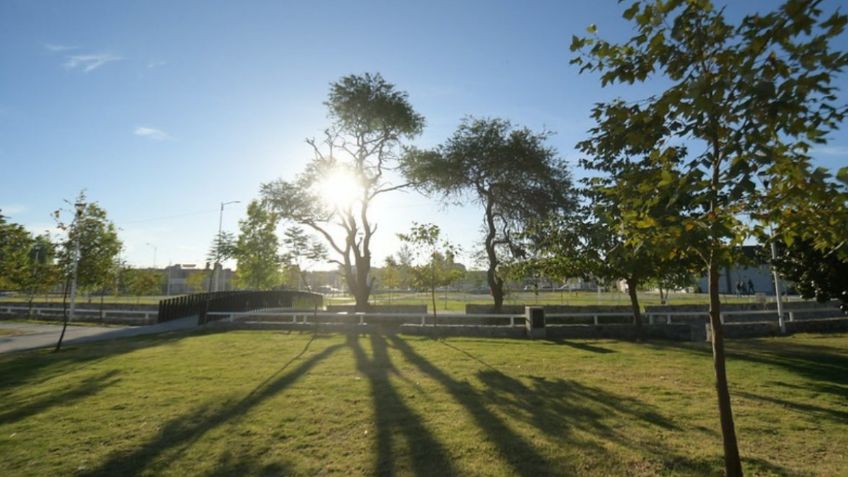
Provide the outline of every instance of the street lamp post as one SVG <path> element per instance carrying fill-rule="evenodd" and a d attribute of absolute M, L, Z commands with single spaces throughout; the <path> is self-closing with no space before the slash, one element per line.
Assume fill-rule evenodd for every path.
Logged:
<path fill-rule="evenodd" d="M 158 247 L 149 242 L 145 244 L 153 249 L 153 269 L 155 269 L 156 268 L 157 256 Z"/>
<path fill-rule="evenodd" d="M 775 295 L 779 326 L 781 334 L 785 334 L 786 332 L 780 288 L 780 277 L 776 266 L 777 256 L 774 228 L 772 224 L 769 224 L 770 247 L 771 255 L 771 266 L 774 284 Z M 769 185 L 769 179 L 765 176 L 759 175 L 765 189 L 768 189 Z"/>
<path fill-rule="evenodd" d="M 76 211 L 73 225 L 71 229 L 75 234 L 74 243 L 74 248 L 71 275 L 70 304 L 69 309 L 63 324 L 59 339 L 54 350 L 55 353 L 60 350 L 67 327 L 68 323 L 74 319 L 76 300 L 78 273 L 78 268 L 80 257 L 80 238 L 81 232 L 79 229 L 86 203 L 80 202 L 76 202 L 75 207 Z"/>
<path fill-rule="evenodd" d="M 209 291 L 214 291 L 218 291 L 218 280 L 220 280 L 220 275 L 218 271 L 218 268 L 220 264 L 220 253 L 222 229 L 222 222 L 224 207 L 227 205 L 240 203 L 240 201 L 230 201 L 226 202 L 221 202 L 219 212 L 219 222 L 218 233 L 216 238 L 217 242 L 216 247 L 216 259 L 212 271 L 212 275 L 210 276 Z M 213 282 L 215 290 L 213 290 Z"/>
<path fill-rule="evenodd" d="M 79 202 L 75 204 L 76 213 L 74 229 L 76 233 L 74 244 L 74 258 L 72 268 L 72 278 L 70 294 L 69 318 L 68 322 L 74 320 L 76 301 L 78 274 L 78 269 L 80 257 L 80 238 L 81 232 L 79 229 L 85 206 L 85 203 Z"/>

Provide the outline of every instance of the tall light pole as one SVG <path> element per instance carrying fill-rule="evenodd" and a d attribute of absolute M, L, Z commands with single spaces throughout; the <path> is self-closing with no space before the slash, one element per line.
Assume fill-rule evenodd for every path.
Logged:
<path fill-rule="evenodd" d="M 153 249 L 153 269 L 157 268 L 156 267 L 157 255 L 158 247 L 149 242 L 145 244 Z"/>
<path fill-rule="evenodd" d="M 78 267 L 80 259 L 80 239 L 81 231 L 79 230 L 85 207 L 86 204 L 82 202 L 75 203 L 76 212 L 74 230 L 75 231 L 74 250 L 74 256 L 72 268 L 72 278 L 70 294 L 69 321 L 74 319 L 76 301 L 78 274 Z"/>
<path fill-rule="evenodd" d="M 771 260 L 771 266 L 774 284 L 777 313 L 778 313 L 778 321 L 781 334 L 786 334 L 786 328 L 784 319 L 780 288 L 780 279 L 776 265 L 777 257 L 776 245 L 774 229 L 773 225 L 770 222 L 769 227 L 770 242 Z M 769 179 L 763 175 L 759 175 L 765 189 L 769 187 Z"/>
<path fill-rule="evenodd" d="M 217 270 L 220 262 L 222 226 L 222 222 L 224 207 L 227 205 L 241 203 L 239 201 L 220 202 L 218 235 L 216 237 L 217 242 L 216 245 L 216 258 L 210 278 L 209 289 L 210 291 L 218 291 L 218 285 L 217 281 L 220 277 Z M 215 290 L 213 290 L 213 283 L 215 283 Z"/>

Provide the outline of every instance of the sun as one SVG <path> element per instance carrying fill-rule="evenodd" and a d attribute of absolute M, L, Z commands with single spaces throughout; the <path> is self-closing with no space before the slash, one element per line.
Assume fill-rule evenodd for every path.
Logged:
<path fill-rule="evenodd" d="M 345 209 L 350 207 L 362 199 L 363 188 L 355 176 L 349 172 L 341 169 L 334 169 L 318 182 L 318 193 L 323 201 L 326 205 L 335 209 Z"/>

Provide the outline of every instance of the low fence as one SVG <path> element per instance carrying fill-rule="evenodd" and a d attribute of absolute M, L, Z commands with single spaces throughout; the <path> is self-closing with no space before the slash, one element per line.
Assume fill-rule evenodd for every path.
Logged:
<path fill-rule="evenodd" d="M 297 305 L 316 307 L 321 307 L 323 298 L 321 295 L 306 292 L 282 290 L 283 291 L 235 291 L 206 293 L 187 295 L 159 301 L 158 321 L 162 322 L 190 316 L 198 316 L 198 323 L 203 324 L 209 321 L 210 312 L 241 312 L 260 309 L 277 308 L 291 308 Z"/>
<path fill-rule="evenodd" d="M 369 331 L 373 330 L 435 336 L 527 337 L 525 314 L 514 313 L 504 314 L 468 314 L 450 313 L 438 314 L 436 318 L 426 313 L 337 312 L 312 310 L 278 309 L 247 312 L 209 312 L 210 321 L 221 321 L 230 326 L 249 328 L 274 328 L 293 329 L 316 328 L 339 331 Z M 549 313 L 545 317 L 545 329 L 547 338 L 596 338 L 635 339 L 640 331 L 632 322 L 632 314 L 628 312 Z M 707 339 L 707 312 L 682 311 L 678 312 L 665 311 L 660 313 L 645 313 L 641 333 L 643 338 L 691 341 L 703 341 Z M 776 313 L 770 310 L 760 311 L 743 310 L 723 312 L 721 316 L 728 337 L 765 336 L 780 333 Z M 798 319 L 797 311 L 785 312 L 787 320 L 786 327 L 788 333 L 819 330 L 838 331 L 848 326 L 848 319 L 836 318 L 830 320 L 817 318 Z M 760 317 L 759 322 L 736 321 L 752 315 Z"/>

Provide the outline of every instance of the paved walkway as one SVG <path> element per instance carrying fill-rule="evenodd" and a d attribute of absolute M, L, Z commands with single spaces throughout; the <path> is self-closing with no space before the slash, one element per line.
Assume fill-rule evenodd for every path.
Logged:
<path fill-rule="evenodd" d="M 63 346 L 143 335 L 197 328 L 197 317 L 188 317 L 159 324 L 143 326 L 102 327 L 98 326 L 68 326 L 63 342 Z M 10 329 L 19 334 L 11 335 L 0 335 L 0 353 L 27 350 L 55 346 L 62 329 L 61 325 L 22 322 L 0 321 L 0 329 Z"/>

